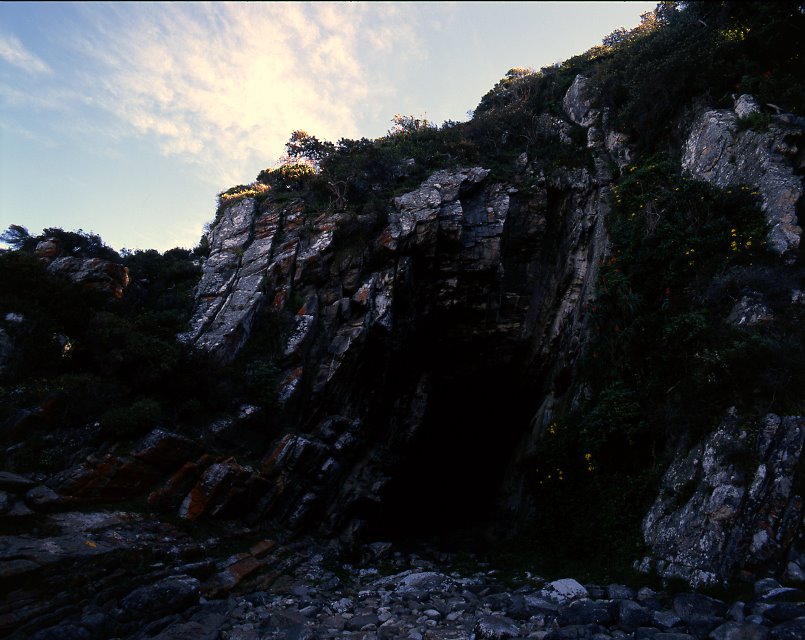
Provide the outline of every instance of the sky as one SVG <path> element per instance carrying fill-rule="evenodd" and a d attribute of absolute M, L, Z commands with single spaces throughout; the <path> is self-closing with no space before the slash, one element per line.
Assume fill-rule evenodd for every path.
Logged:
<path fill-rule="evenodd" d="M 15 223 L 36 234 L 49 226 L 97 233 L 113 248 L 166 250 L 178 246 L 192 248 L 215 213 L 216 195 L 231 186 L 253 182 L 261 169 L 276 166 L 292 131 L 302 129 L 324 140 L 385 136 L 396 113 L 422 116 L 439 125 L 446 120 L 465 121 L 485 93 L 512 67 L 541 68 L 586 51 L 619 26 L 632 28 L 657 2 L 313 2 L 120 3 L 0 2 L 0 231 Z"/>

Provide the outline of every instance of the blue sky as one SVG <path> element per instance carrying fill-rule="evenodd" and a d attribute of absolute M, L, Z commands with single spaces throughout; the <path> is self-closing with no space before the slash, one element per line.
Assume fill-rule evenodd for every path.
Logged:
<path fill-rule="evenodd" d="M 507 70 L 518 65 L 539 68 L 586 51 L 619 26 L 635 27 L 642 12 L 653 9 L 655 2 L 275 3 L 66 3 L 0 2 L 0 230 L 17 223 L 38 234 L 45 226 L 96 232 L 114 249 L 193 247 L 214 214 L 216 193 L 234 185 L 253 181 L 260 170 L 275 165 L 292 130 L 303 129 L 323 139 L 380 137 L 390 128 L 393 114 L 423 115 L 437 124 L 449 119 L 461 121 Z"/>

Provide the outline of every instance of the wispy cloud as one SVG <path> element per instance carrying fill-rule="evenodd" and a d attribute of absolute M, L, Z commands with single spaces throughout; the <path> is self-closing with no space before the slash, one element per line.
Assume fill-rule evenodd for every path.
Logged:
<path fill-rule="evenodd" d="M 0 59 L 31 74 L 48 74 L 52 72 L 49 66 L 42 60 L 34 54 L 27 50 L 17 37 L 12 34 L 0 34 Z"/>
<path fill-rule="evenodd" d="M 379 56 L 399 64 L 417 51 L 417 38 L 409 20 L 402 20 L 395 5 L 343 3 L 273 3 L 157 4 L 84 5 L 92 28 L 73 41 L 74 47 L 95 61 L 96 68 L 81 79 L 88 103 L 114 114 L 134 134 L 155 137 L 163 152 L 202 166 L 212 180 L 239 181 L 254 173 L 256 164 L 275 161 L 293 129 L 305 129 L 327 139 L 358 135 L 357 121 L 372 97 L 385 93 L 394 80 L 380 75 Z"/>

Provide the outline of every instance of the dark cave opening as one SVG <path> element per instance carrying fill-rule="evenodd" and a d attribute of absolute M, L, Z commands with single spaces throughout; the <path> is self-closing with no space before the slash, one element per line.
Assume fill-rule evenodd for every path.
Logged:
<path fill-rule="evenodd" d="M 493 367 L 463 366 L 454 361 L 450 371 L 442 367 L 433 372 L 428 405 L 422 423 L 404 455 L 403 461 L 382 493 L 382 500 L 368 520 L 367 538 L 401 540 L 430 540 L 460 536 L 469 531 L 479 531 L 491 524 L 498 513 L 501 485 L 516 446 L 526 431 L 536 403 L 510 367 Z"/>

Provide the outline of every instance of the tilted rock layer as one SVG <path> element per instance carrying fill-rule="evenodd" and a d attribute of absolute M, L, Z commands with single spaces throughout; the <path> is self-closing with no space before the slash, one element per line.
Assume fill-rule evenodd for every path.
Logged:
<path fill-rule="evenodd" d="M 384 519 L 392 523 L 420 486 L 436 492 L 433 511 L 410 517 L 427 521 L 456 501 L 464 511 L 476 508 L 470 497 L 479 491 L 514 516 L 535 515 L 520 462 L 538 457 L 542 436 L 550 422 L 576 404 L 584 391 L 576 381 L 576 363 L 590 339 L 588 308 L 594 298 L 599 266 L 609 249 L 605 225 L 614 173 L 635 160 L 626 136 L 610 128 L 608 110 L 598 108 L 585 78 L 578 76 L 563 101 L 570 123 L 552 115 L 539 121 L 563 144 L 574 144 L 567 133 L 573 125 L 587 128 L 587 145 L 576 149 L 586 160 L 585 166 L 552 168 L 537 156 L 520 155 L 513 180 L 503 183 L 482 166 L 437 171 L 411 191 L 392 200 L 385 215 L 309 210 L 301 198 L 247 198 L 223 208 L 210 236 L 211 253 L 196 293 L 196 310 L 185 340 L 227 362 L 235 358 L 261 316 L 280 318 L 284 343 L 275 359 L 280 371 L 277 398 L 287 430 L 277 436 L 252 479 L 265 489 L 252 511 L 298 528 L 316 522 L 325 530 L 355 533 Z M 711 463 L 692 502 L 668 497 L 686 470 L 693 474 L 703 462 L 675 463 L 643 530 L 654 555 L 646 562 L 662 574 L 707 584 L 755 567 L 779 566 L 800 521 L 790 518 L 799 497 L 764 480 L 715 480 Z M 692 124 L 681 158 L 685 172 L 721 187 L 747 183 L 759 191 L 770 228 L 769 245 L 790 263 L 795 259 L 801 231 L 795 214 L 803 193 L 801 179 L 792 168 L 797 124 L 778 117 L 767 132 L 738 129 L 738 116 L 753 108 L 749 97 L 742 97 L 734 112 L 705 110 Z M 779 448 L 761 452 L 762 464 L 790 484 L 795 467 L 776 464 L 773 451 L 797 448 L 781 434 Z M 189 486 L 219 472 L 237 475 L 240 470 L 219 465 L 186 471 L 173 482 Z M 768 501 L 776 501 L 780 524 L 762 529 L 758 519 Z M 801 428 L 795 418 L 783 418 L 778 434 Z M 691 520 L 703 500 L 717 506 Z M 680 527 L 688 533 L 674 539 L 669 532 Z M 511 419 L 500 421 L 500 406 L 505 406 Z M 763 530 L 772 542 L 760 544 Z"/>

